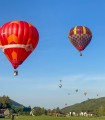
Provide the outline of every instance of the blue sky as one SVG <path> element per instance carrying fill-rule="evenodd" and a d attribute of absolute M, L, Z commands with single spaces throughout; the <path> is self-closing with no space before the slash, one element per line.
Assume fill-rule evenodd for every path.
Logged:
<path fill-rule="evenodd" d="M 96 98 L 105 96 L 105 35 L 105 4 L 105 0 L 74 0 L 76 1 L 70 0 L 0 0 L 0 26 L 9 21 L 16 20 L 23 20 L 32 23 L 38 30 L 40 38 L 37 47 L 31 55 L 27 59 L 18 69 L 19 75 L 15 77 L 13 75 L 13 69 L 11 65 L 1 50 L 0 53 L 0 96 L 5 95 L 9 96 L 12 99 L 26 106 L 32 106 L 30 107 L 38 106 L 48 108 L 53 108 L 58 107 L 62 108 L 65 107 L 65 104 L 70 105 L 81 102 L 90 98 Z M 81 57 L 79 56 L 79 52 L 73 47 L 69 41 L 68 37 L 68 33 L 71 28 L 80 25 L 88 26 L 91 30 L 93 35 L 91 43 L 87 47 L 83 52 L 83 56 Z M 59 85 L 61 79 L 63 87 L 60 90 Z M 83 96 L 85 91 L 87 91 L 87 96 Z M 75 92 L 76 89 L 78 89 L 78 93 Z M 67 94 L 70 93 L 70 95 Z M 99 96 L 96 95 L 99 94 Z"/>

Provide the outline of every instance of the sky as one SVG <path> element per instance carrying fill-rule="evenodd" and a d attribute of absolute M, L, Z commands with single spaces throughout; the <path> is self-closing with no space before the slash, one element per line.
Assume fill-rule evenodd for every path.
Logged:
<path fill-rule="evenodd" d="M 13 76 L 13 70 L 12 66 L 0 49 L 0 96 L 6 95 L 10 97 L 10 99 L 14 100 L 19 103 L 25 106 L 29 106 L 33 107 L 38 106 L 52 109 L 57 107 L 61 108 L 72 105 L 76 103 L 79 103 L 85 100 L 94 98 L 105 97 L 105 12 L 104 14 L 105 8 L 105 0 L 74 0 L 76 1 L 70 0 L 0 0 L 0 27 L 7 22 L 15 20 L 21 20 L 26 21 L 34 25 L 37 29 L 39 33 L 39 42 L 36 48 L 33 52 L 24 62 L 18 69 L 18 76 Z M 83 52 L 82 52 L 84 56 L 80 57 L 79 52 L 73 47 L 69 41 L 68 36 L 70 29 L 75 26 L 87 26 L 92 32 L 92 39 L 90 43 Z M 62 84 L 62 88 L 58 88 L 60 83 Z M 86 97 L 84 94 L 85 90 L 87 93 Z M 74 91 L 78 88 L 78 92 Z"/>

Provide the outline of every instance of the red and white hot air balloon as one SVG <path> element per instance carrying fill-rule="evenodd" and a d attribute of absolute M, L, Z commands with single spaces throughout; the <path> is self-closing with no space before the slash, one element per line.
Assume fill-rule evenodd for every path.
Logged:
<path fill-rule="evenodd" d="M 8 59 L 11 63 L 14 69 L 18 68 L 26 59 L 32 52 L 36 47 L 38 43 L 39 39 L 39 35 L 37 29 L 31 24 L 25 21 L 11 21 L 3 25 L 0 29 L 0 47 Z"/>

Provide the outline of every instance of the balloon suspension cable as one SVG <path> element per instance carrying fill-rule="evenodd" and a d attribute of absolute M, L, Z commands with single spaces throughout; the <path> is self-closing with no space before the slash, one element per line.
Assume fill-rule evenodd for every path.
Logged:
<path fill-rule="evenodd" d="M 14 70 L 14 76 L 17 76 L 18 75 L 18 71 L 16 70 Z"/>
<path fill-rule="evenodd" d="M 80 56 L 82 56 L 82 52 L 80 50 Z"/>

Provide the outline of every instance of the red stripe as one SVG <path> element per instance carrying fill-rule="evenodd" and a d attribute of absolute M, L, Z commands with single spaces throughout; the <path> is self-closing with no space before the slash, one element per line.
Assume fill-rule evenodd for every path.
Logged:
<path fill-rule="evenodd" d="M 74 27 L 70 30 L 69 35 L 70 36 L 74 35 Z"/>
<path fill-rule="evenodd" d="M 77 29 L 77 34 L 83 34 L 83 27 L 81 26 L 77 26 L 76 31 Z"/>
<path fill-rule="evenodd" d="M 92 35 L 91 31 L 89 31 L 91 30 L 86 27 L 86 34 L 91 35 Z"/>

